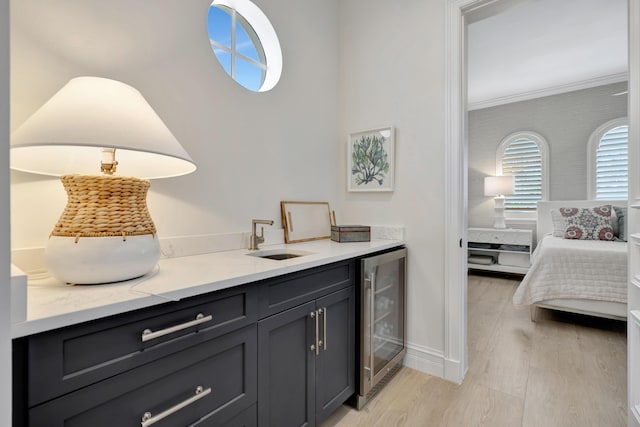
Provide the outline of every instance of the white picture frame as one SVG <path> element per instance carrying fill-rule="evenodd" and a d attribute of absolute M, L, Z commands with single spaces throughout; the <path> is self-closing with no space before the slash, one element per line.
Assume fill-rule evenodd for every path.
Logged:
<path fill-rule="evenodd" d="M 389 192 L 394 190 L 395 160 L 395 127 L 389 126 L 349 134 L 347 146 L 347 191 L 352 192 Z"/>

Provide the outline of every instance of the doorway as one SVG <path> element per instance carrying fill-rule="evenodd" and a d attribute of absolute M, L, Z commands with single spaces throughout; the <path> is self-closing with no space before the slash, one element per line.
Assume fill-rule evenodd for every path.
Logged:
<path fill-rule="evenodd" d="M 446 309 L 445 326 L 445 378 L 457 382 L 461 382 L 468 368 L 467 317 L 467 296 L 466 259 L 468 200 L 467 156 L 468 152 L 468 125 L 466 105 L 467 94 L 466 47 L 466 26 L 470 17 L 477 19 L 491 16 L 530 1 L 531 0 L 450 0 L 446 7 L 446 44 L 445 48 L 446 66 L 445 74 L 446 94 L 446 123 L 445 138 L 447 161 L 446 188 L 446 215 L 447 219 L 445 248 L 446 252 L 445 271 Z M 638 24 L 631 22 L 630 31 Z"/>

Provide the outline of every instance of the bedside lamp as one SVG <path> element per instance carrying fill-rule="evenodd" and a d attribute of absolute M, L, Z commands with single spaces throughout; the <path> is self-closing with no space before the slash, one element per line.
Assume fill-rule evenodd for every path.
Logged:
<path fill-rule="evenodd" d="M 11 168 L 15 170 L 60 177 L 68 196 L 67 205 L 49 237 L 45 250 L 47 267 L 53 276 L 65 282 L 79 284 L 94 284 L 120 281 L 142 276 L 153 269 L 161 255 L 155 227 L 147 209 L 146 196 L 150 184 L 147 179 L 174 177 L 190 173 L 196 169 L 194 162 L 137 89 L 118 81 L 96 77 L 78 77 L 71 80 L 11 134 Z M 129 176 L 115 176 L 116 166 L 119 172 Z"/>
<path fill-rule="evenodd" d="M 515 180 L 514 176 L 490 176 L 484 178 L 484 192 L 485 196 L 494 196 L 495 203 L 494 212 L 494 223 L 493 228 L 502 229 L 506 228 L 504 213 L 504 196 L 506 195 L 513 194 L 515 185 Z"/>

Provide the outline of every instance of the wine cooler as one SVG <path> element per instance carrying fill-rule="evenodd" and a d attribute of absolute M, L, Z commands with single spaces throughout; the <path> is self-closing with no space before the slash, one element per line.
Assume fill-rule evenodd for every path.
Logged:
<path fill-rule="evenodd" d="M 359 330 L 360 341 L 359 345 L 360 359 L 359 375 L 360 379 L 359 391 L 356 397 L 356 405 L 358 409 L 363 407 L 385 382 L 399 368 L 406 351 L 406 264 L 407 250 L 403 248 L 360 260 L 360 292 L 359 299 L 360 325 Z"/>

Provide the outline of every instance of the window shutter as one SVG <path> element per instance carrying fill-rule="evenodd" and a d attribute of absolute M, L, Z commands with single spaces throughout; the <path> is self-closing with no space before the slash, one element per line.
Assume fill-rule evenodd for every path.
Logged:
<path fill-rule="evenodd" d="M 536 202 L 542 199 L 542 154 L 536 142 L 528 138 L 520 138 L 511 142 L 504 150 L 502 165 L 502 171 L 503 175 L 515 175 L 515 187 L 514 194 L 505 196 L 505 209 L 513 211 L 536 211 Z"/>
<path fill-rule="evenodd" d="M 596 200 L 606 200 L 627 199 L 628 195 L 628 126 L 618 126 L 605 133 L 600 140 L 596 154 Z"/>

